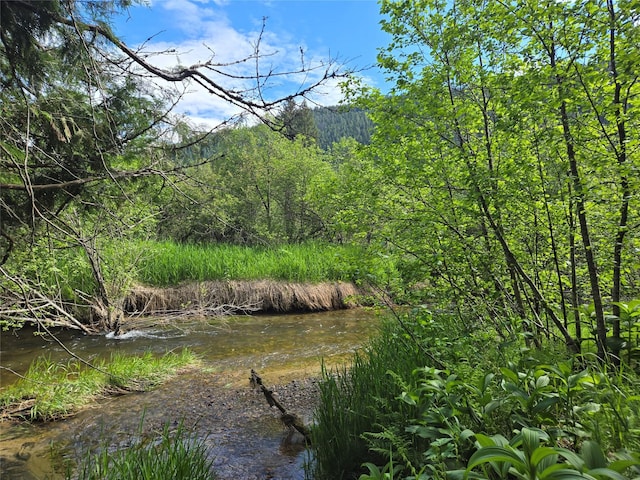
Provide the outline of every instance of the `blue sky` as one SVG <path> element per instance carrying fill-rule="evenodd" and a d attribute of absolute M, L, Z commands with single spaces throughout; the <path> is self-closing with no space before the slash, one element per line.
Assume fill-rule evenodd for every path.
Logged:
<path fill-rule="evenodd" d="M 262 25 L 263 18 L 267 18 L 265 32 L 262 39 L 263 51 L 269 54 L 260 65 L 265 70 L 271 68 L 277 71 L 293 70 L 300 66 L 300 49 L 304 49 L 306 62 L 318 64 L 331 58 L 339 60 L 354 69 L 361 69 L 375 65 L 377 49 L 387 45 L 388 37 L 380 28 L 379 6 L 376 0 L 152 0 L 149 5 L 132 7 L 126 14 L 117 18 L 114 27 L 115 33 L 130 46 L 137 47 L 146 42 L 144 48 L 147 52 L 171 51 L 169 54 L 149 57 L 156 65 L 169 68 L 177 64 L 190 65 L 207 61 L 213 56 L 214 62 L 223 63 L 232 62 L 251 54 Z M 236 113 L 237 109 L 225 104 L 196 86 L 190 85 L 177 110 L 189 117 L 196 123 L 212 125 Z M 279 78 L 271 82 L 267 95 L 279 96 L 291 93 L 306 81 L 313 81 L 313 75 L 307 78 L 297 77 Z M 313 97 L 314 102 L 324 105 L 336 105 L 342 97 L 336 83 L 328 85 Z M 383 88 L 382 74 L 373 67 L 360 73 L 366 82 Z M 250 62 L 226 68 L 235 74 L 246 75 L 255 70 L 255 64 Z M 244 88 L 228 79 L 220 79 L 227 86 L 231 88 Z"/>

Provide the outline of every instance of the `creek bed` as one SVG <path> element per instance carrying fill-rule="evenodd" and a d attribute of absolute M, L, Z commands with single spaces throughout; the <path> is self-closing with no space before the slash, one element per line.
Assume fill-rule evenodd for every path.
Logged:
<path fill-rule="evenodd" d="M 268 406 L 261 392 L 249 386 L 250 369 L 255 369 L 287 410 L 299 415 L 306 423 L 310 423 L 317 398 L 317 382 L 321 361 L 331 365 L 344 362 L 376 329 L 379 323 L 376 315 L 363 309 L 296 315 L 233 317 L 214 320 L 158 321 L 155 326 L 131 331 L 120 338 L 97 336 L 87 337 L 74 332 L 61 332 L 60 339 L 76 353 L 89 359 L 108 355 L 115 350 L 128 354 L 138 354 L 149 350 L 160 353 L 187 346 L 202 358 L 200 370 L 187 370 L 153 391 L 103 398 L 68 420 L 34 425 L 12 422 L 0 422 L 0 465 L 3 480 L 64 478 L 64 472 L 56 471 L 51 452 L 55 452 L 54 458 L 76 460 L 88 449 L 95 450 L 106 444 L 115 449 L 125 446 L 139 435 L 159 433 L 167 422 L 175 426 L 181 421 L 207 443 L 219 479 L 304 479 L 304 463 L 309 454 L 299 433 L 292 435 L 280 422 L 278 410 Z M 1 337 L 2 365 L 23 374 L 33 358 L 44 353 L 61 360 L 68 358 L 66 353 L 56 344 L 23 332 L 20 339 L 5 331 Z M 1 382 L 3 386 L 13 380 L 6 370 L 2 370 Z"/>

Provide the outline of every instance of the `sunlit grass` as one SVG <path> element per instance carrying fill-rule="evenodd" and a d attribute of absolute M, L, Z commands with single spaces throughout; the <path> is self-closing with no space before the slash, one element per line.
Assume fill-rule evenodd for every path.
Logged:
<path fill-rule="evenodd" d="M 274 280 L 298 283 L 315 283 L 341 281 L 348 282 L 375 282 L 385 286 L 398 275 L 393 258 L 373 254 L 364 247 L 356 245 L 339 245 L 321 242 L 273 246 L 244 246 L 225 244 L 179 244 L 169 241 L 106 241 L 99 247 L 102 271 L 107 287 L 114 290 L 116 296 L 124 294 L 133 283 L 162 287 L 179 285 L 183 283 L 225 280 Z M 63 299 L 79 303 L 96 288 L 89 262 L 84 251 L 78 247 L 56 250 L 55 255 L 43 254 L 47 261 L 44 266 L 33 258 L 24 262 L 34 268 L 28 273 L 39 280 L 43 286 L 61 295 Z"/>
<path fill-rule="evenodd" d="M 176 285 L 186 281 L 207 281 L 228 279 L 239 280 L 271 279 L 296 282 L 349 281 L 353 279 L 353 259 L 358 258 L 360 249 L 353 247 L 314 243 L 264 248 L 227 245 L 182 245 L 169 242 L 149 242 L 144 249 L 146 253 L 139 264 L 138 273 L 138 280 L 142 283 L 159 286 Z"/>
<path fill-rule="evenodd" d="M 216 478 L 212 470 L 213 460 L 209 458 L 208 452 L 204 441 L 194 438 L 185 428 L 181 422 L 173 432 L 166 424 L 159 439 L 143 439 L 136 441 L 129 447 L 113 452 L 105 444 L 99 453 L 88 453 L 81 463 L 75 476 L 68 474 L 66 478 L 77 478 L 81 480 L 149 480 L 163 479 L 184 480 L 212 480 Z"/>
<path fill-rule="evenodd" d="M 402 393 L 387 372 L 392 370 L 403 375 L 410 375 L 412 371 L 424 361 L 422 353 L 408 342 L 402 340 L 401 336 L 389 323 L 385 323 L 381 332 L 362 351 L 355 354 L 349 366 L 330 371 L 323 369 L 323 380 L 320 385 L 320 407 L 316 411 L 316 424 L 312 432 L 312 442 L 316 447 L 315 453 L 314 478 L 326 479 L 347 478 L 346 474 L 358 471 L 364 458 L 370 461 L 380 460 L 381 456 L 369 451 L 369 446 L 361 435 L 375 426 L 389 421 L 391 416 L 400 417 L 403 412 L 393 412 L 390 403 L 395 407 L 402 407 L 402 402 L 393 400 Z"/>
<path fill-rule="evenodd" d="M 141 356 L 127 356 L 117 353 L 113 354 L 109 360 L 97 360 L 92 363 L 94 369 L 74 359 L 64 363 L 54 362 L 46 357 L 40 357 L 33 361 L 24 377 L 0 392 L 0 413 L 11 416 L 18 416 L 33 420 L 50 420 L 64 417 L 78 410 L 99 396 L 107 394 L 115 390 L 146 390 L 162 382 L 183 367 L 196 362 L 196 356 L 190 351 L 186 349 L 178 353 L 171 352 L 159 357 L 148 352 Z"/>

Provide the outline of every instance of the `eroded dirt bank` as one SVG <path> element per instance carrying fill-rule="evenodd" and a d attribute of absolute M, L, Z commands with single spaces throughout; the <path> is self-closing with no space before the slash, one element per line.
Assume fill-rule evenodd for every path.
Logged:
<path fill-rule="evenodd" d="M 173 287 L 164 288 L 136 286 L 123 302 L 124 312 L 129 315 L 137 314 L 154 315 L 176 312 L 192 312 L 196 314 L 213 314 L 231 311 L 240 312 L 280 313 L 301 312 L 315 312 L 344 309 L 354 306 L 358 303 L 357 299 L 362 293 L 358 287 L 351 283 L 340 282 L 310 283 L 294 283 L 270 280 L 244 281 L 229 280 L 194 283 Z"/>

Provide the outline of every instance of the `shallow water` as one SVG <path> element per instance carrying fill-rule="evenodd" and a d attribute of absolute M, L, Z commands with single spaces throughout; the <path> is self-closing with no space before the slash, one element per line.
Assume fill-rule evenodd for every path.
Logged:
<path fill-rule="evenodd" d="M 169 321 L 159 318 L 155 325 L 132 329 L 117 338 L 112 335 L 88 336 L 75 332 L 59 332 L 58 338 L 74 353 L 88 360 L 108 356 L 115 351 L 127 354 L 137 354 L 149 351 L 160 353 L 187 346 L 203 359 L 204 371 L 183 374 L 152 392 L 131 394 L 102 400 L 69 420 L 37 425 L 0 422 L 0 470 L 2 479 L 48 479 L 65 478 L 51 463 L 51 450 L 57 452 L 56 458 L 76 460 L 88 449 L 96 450 L 106 443 L 114 449 L 125 445 L 137 435 L 150 435 L 161 430 L 165 423 L 175 424 L 182 421 L 206 441 L 220 479 L 304 479 L 303 465 L 307 454 L 298 438 L 290 438 L 274 412 L 269 410 L 264 398 L 248 386 L 249 370 L 256 369 L 267 385 L 283 384 L 319 374 L 321 362 L 336 364 L 343 362 L 374 332 L 379 323 L 375 315 L 367 310 L 354 309 L 313 314 L 266 316 L 237 316 L 211 320 Z M 5 386 L 16 380 L 16 374 L 24 374 L 33 358 L 45 354 L 56 360 L 68 361 L 69 356 L 60 345 L 30 332 L 22 331 L 17 333 L 3 332 L 0 337 L 0 385 Z M 296 390 L 309 387 L 301 383 L 290 383 L 286 391 L 288 407 L 295 410 Z M 305 421 L 311 422 L 310 412 L 304 412 Z"/>

